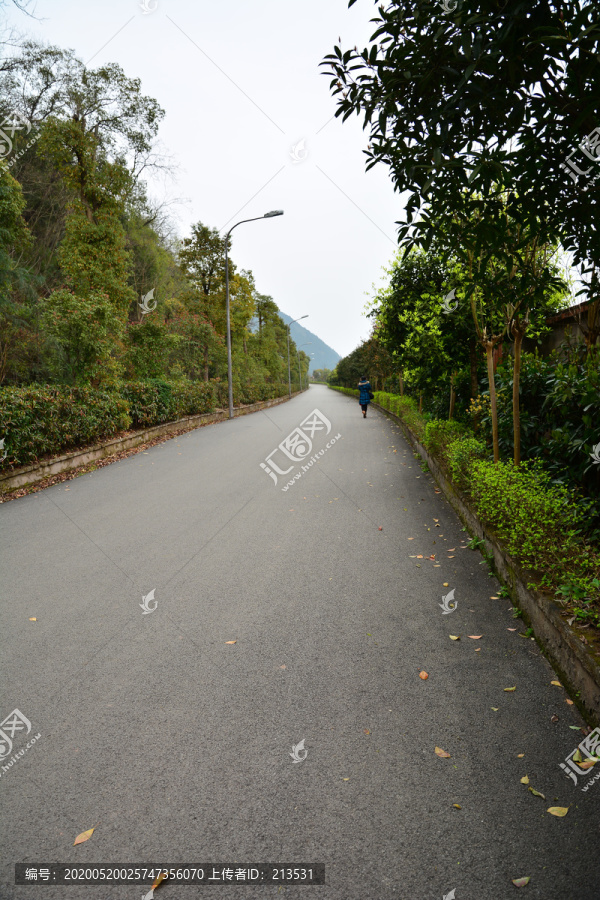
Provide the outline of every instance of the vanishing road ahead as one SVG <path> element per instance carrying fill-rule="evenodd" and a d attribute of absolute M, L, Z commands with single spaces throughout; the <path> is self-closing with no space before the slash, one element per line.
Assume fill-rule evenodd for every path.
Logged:
<path fill-rule="evenodd" d="M 600 896 L 600 782 L 585 793 L 566 778 L 559 765 L 581 740 L 579 715 L 549 665 L 510 608 L 455 514 L 418 463 L 395 424 L 374 409 L 364 421 L 356 401 L 317 385 L 287 404 L 189 433 L 96 471 L 2 505 L 2 719 L 17 708 L 32 726 L 13 718 L 11 764 L 0 771 L 2 834 L 1 898 L 140 900 L 150 885 L 15 886 L 14 864 L 71 864 L 78 872 L 93 865 L 247 866 L 266 863 L 326 867 L 326 886 L 231 883 L 209 892 L 220 898 L 277 897 L 336 900 L 443 900 L 502 900 L 516 893 L 510 879 L 531 876 L 522 897 L 539 900 L 591 900 Z M 314 426 L 312 456 L 326 450 L 285 492 L 260 465 L 317 408 L 331 424 L 329 435 Z M 206 888 L 162 882 L 155 900 L 197 898 Z M 441 598 L 453 590 L 457 608 L 444 615 Z M 545 812 L 550 806 L 569 807 L 564 819 Z M 93 827 L 92 838 L 73 847 L 76 836 Z M 282 452 L 271 458 L 281 468 Z"/>

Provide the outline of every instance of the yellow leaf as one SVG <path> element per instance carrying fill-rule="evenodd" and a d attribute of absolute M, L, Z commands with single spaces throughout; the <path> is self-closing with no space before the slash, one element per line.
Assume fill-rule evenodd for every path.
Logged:
<path fill-rule="evenodd" d="M 551 681 L 551 684 L 554 685 L 561 687 L 562 687 L 562 684 L 558 681 L 555 680 Z"/>
<path fill-rule="evenodd" d="M 565 702 L 569 705 L 574 705 L 574 702 L 570 699 L 568 698 L 567 697 Z"/>
<path fill-rule="evenodd" d="M 545 800 L 545 796 L 541 793 L 537 791 L 530 786 L 529 786 L 528 790 L 534 795 L 540 797 Z"/>
<path fill-rule="evenodd" d="M 457 804 L 453 804 L 453 807 L 458 809 L 462 809 L 461 805 Z"/>
<path fill-rule="evenodd" d="M 479 635 L 477 636 L 473 635 L 469 635 L 469 638 L 476 640 L 482 639 L 483 635 Z"/>
<path fill-rule="evenodd" d="M 527 775 L 520 779 L 521 783 L 526 785 L 529 784 L 529 780 Z"/>
<path fill-rule="evenodd" d="M 434 751 L 436 755 L 441 758 L 451 758 L 449 753 L 448 753 L 442 749 L 436 746 Z"/>
<path fill-rule="evenodd" d="M 506 692 L 513 692 L 516 690 L 516 686 L 512 686 L 514 687 L 506 688 L 503 690 Z"/>
<path fill-rule="evenodd" d="M 37 618 L 35 617 L 31 617 L 30 616 L 29 621 L 37 621 Z"/>
<path fill-rule="evenodd" d="M 449 585 L 449 583 L 443 583 L 444 588 L 445 587 L 448 587 Z"/>
<path fill-rule="evenodd" d="M 561 807 L 551 807 L 547 809 L 547 812 L 555 816 L 560 817 L 565 817 L 568 812 L 569 808 Z"/>
<path fill-rule="evenodd" d="M 423 680 L 427 680 L 428 678 L 429 677 L 427 672 L 423 671 L 422 671 L 419 673 L 419 677 Z"/>
<path fill-rule="evenodd" d="M 524 758 L 525 754 L 521 754 L 523 753 L 517 755 L 517 758 Z"/>
<path fill-rule="evenodd" d="M 348 778 L 343 778 L 343 781 L 347 781 L 351 779 Z"/>
<path fill-rule="evenodd" d="M 450 635 L 449 634 L 450 639 L 454 641 L 460 640 L 460 636 Z"/>
<path fill-rule="evenodd" d="M 227 644 L 232 645 L 230 644 L 235 644 L 237 641 L 238 640 L 234 640 L 225 642 Z"/>
<path fill-rule="evenodd" d="M 490 708 L 494 711 L 498 711 L 500 709 L 498 708 L 491 707 L 493 708 Z"/>
<path fill-rule="evenodd" d="M 516 879 L 512 879 L 512 883 L 516 886 L 519 887 L 524 886 L 528 884 L 530 880 L 529 876 L 525 877 L 524 877 Z"/>
<path fill-rule="evenodd" d="M 74 846 L 83 842 L 88 841 L 91 836 L 95 828 L 92 828 L 82 833 L 77 836 L 74 842 Z"/>
<path fill-rule="evenodd" d="M 159 886 L 161 882 L 165 879 L 166 876 L 164 872 L 161 872 L 153 882 L 151 890 L 153 890 Z"/>
<path fill-rule="evenodd" d="M 580 768 L 585 770 L 590 768 L 598 762 L 600 761 L 599 758 L 590 757 L 579 764 Z"/>

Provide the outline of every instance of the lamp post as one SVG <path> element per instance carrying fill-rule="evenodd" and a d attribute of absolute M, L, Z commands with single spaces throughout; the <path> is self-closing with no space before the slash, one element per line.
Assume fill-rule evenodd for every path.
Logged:
<path fill-rule="evenodd" d="M 234 225 L 227 233 L 225 237 L 225 267 L 226 289 L 226 309 L 227 331 L 228 380 L 228 389 L 229 419 L 234 419 L 233 407 L 232 374 L 231 339 L 230 316 L 229 281 L 228 266 L 228 243 L 230 234 L 238 225 L 264 218 L 268 218 L 283 215 L 283 210 L 273 210 L 260 217 L 256 217 L 246 220 L 242 220 Z M 289 356 L 289 339 L 288 341 L 288 358 Z"/>
<path fill-rule="evenodd" d="M 288 357 L 288 372 L 289 394 L 290 399 L 291 397 L 291 381 L 290 358 L 290 337 L 291 325 L 300 320 L 309 316 L 306 313 L 305 315 L 295 320 L 292 320 L 288 325 L 287 345 Z"/>
<path fill-rule="evenodd" d="M 300 345 L 300 347 L 297 346 L 297 351 L 298 363 L 299 373 L 300 387 L 302 391 L 302 384 L 300 370 L 299 349 L 304 346 L 310 345 L 314 342 L 305 342 L 304 344 Z M 308 386 L 308 372 L 307 374 L 307 388 Z"/>

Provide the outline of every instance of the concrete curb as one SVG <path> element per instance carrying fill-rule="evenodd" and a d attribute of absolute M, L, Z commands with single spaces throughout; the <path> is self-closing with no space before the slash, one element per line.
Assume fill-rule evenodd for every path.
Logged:
<path fill-rule="evenodd" d="M 187 417 L 179 420 L 150 427 L 134 433 L 110 439 L 81 450 L 77 450 L 4 473 L 0 474 L 0 495 L 16 489 L 34 484 L 50 476 L 74 469 L 98 459 L 103 459 L 114 455 L 120 451 L 130 449 L 165 434 L 192 430 L 210 424 L 228 419 L 228 410 L 219 410 L 214 412 Z M 234 418 L 287 402 L 290 398 L 286 396 L 234 409 Z M 294 392 L 293 398 L 304 392 Z"/>
<path fill-rule="evenodd" d="M 538 645 L 553 667 L 559 674 L 563 685 L 567 688 L 584 719 L 593 726 L 600 725 L 600 660 L 589 652 L 577 631 L 566 623 L 561 616 L 559 607 L 550 596 L 528 590 L 526 573 L 509 556 L 491 531 L 483 526 L 470 506 L 446 476 L 439 463 L 429 453 L 402 419 L 371 400 L 371 404 L 401 426 L 408 442 L 427 464 L 430 471 L 452 506 L 471 534 L 484 541 L 487 554 L 493 557 L 496 569 L 509 590 L 516 606 L 523 611 L 523 619 L 533 627 Z"/>

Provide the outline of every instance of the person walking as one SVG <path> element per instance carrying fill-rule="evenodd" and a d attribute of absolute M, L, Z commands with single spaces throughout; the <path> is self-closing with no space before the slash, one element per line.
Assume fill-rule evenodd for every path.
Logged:
<path fill-rule="evenodd" d="M 363 413 L 363 417 L 366 418 L 368 405 L 373 396 L 370 383 L 366 377 L 363 375 L 358 385 L 360 393 L 359 398 L 359 403 Z"/>

